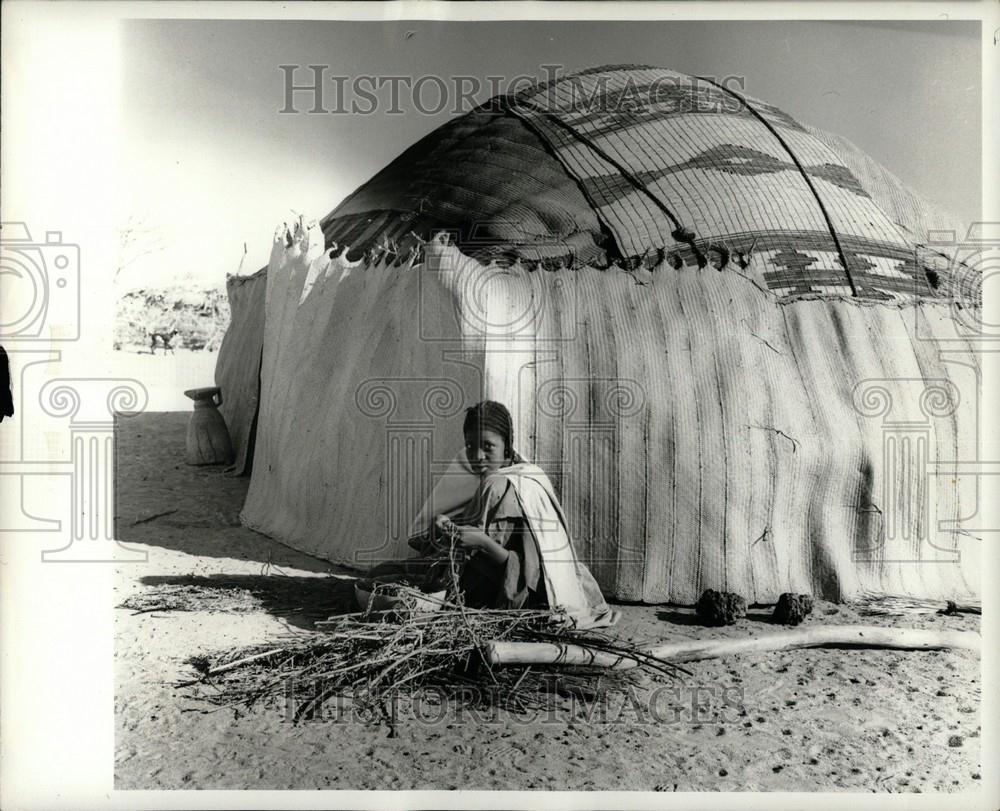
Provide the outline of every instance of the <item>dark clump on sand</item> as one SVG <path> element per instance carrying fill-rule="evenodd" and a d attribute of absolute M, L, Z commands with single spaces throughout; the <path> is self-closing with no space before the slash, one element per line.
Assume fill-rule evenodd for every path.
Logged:
<path fill-rule="evenodd" d="M 780 596 L 773 613 L 774 621 L 784 625 L 795 626 L 804 621 L 805 617 L 811 613 L 813 608 L 812 596 L 804 594 L 784 593 Z"/>
<path fill-rule="evenodd" d="M 744 597 L 736 593 L 722 592 L 707 588 L 702 594 L 696 605 L 696 613 L 705 625 L 714 626 L 722 626 L 735 624 L 736 620 L 745 616 L 747 612 L 747 603 Z"/>

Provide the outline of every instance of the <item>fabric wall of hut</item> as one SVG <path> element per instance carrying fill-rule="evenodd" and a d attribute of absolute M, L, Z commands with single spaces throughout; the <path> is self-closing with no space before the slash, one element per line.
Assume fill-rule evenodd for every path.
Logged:
<path fill-rule="evenodd" d="M 231 314 L 230 324 L 220 348 L 215 371 L 215 383 L 221 388 L 223 401 L 220 410 L 226 422 L 236 456 L 234 466 L 236 475 L 246 475 L 252 467 L 255 431 L 258 411 L 261 357 L 263 344 L 266 280 L 267 268 L 248 276 L 230 276 L 227 280 L 227 291 Z"/>
<path fill-rule="evenodd" d="M 948 300 L 921 299 L 888 303 L 838 296 L 789 300 L 766 289 L 764 258 L 731 272 L 685 266 L 603 270 L 591 267 L 551 272 L 483 265 L 441 241 L 428 244 L 423 265 L 398 267 L 329 258 L 320 228 L 277 237 L 269 269 L 256 462 L 243 517 L 246 524 L 313 555 L 361 568 L 379 560 L 407 555 L 406 530 L 433 479 L 460 450 L 462 409 L 484 396 L 505 402 L 514 414 L 517 449 L 549 471 L 564 505 L 574 537 L 608 597 L 692 604 L 705 587 L 738 591 L 753 601 L 771 602 L 783 591 L 809 592 L 834 600 L 875 592 L 938 598 L 978 593 L 978 541 L 960 530 L 960 518 L 975 511 L 976 488 L 928 472 L 975 456 L 977 360 Z"/>

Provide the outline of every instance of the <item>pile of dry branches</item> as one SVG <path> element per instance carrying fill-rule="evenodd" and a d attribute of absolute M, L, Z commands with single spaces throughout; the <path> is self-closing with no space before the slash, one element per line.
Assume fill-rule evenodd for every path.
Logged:
<path fill-rule="evenodd" d="M 604 694 L 629 678 L 624 672 L 611 674 L 596 669 L 523 666 L 498 668 L 490 665 L 484 653 L 488 642 L 505 641 L 560 641 L 633 659 L 644 668 L 673 676 L 680 668 L 660 661 L 636 647 L 599 632 L 581 632 L 569 629 L 549 610 L 469 609 L 459 602 L 446 601 L 438 611 L 413 612 L 405 607 L 405 589 L 397 586 L 390 592 L 403 598 L 398 611 L 366 611 L 332 618 L 318 625 L 319 631 L 288 636 L 270 644 L 237 650 L 213 662 L 202 658 L 189 660 L 200 676 L 176 686 L 193 688 L 193 696 L 219 707 L 246 708 L 283 701 L 293 722 L 314 717 L 329 699 L 348 700 L 368 717 L 388 719 L 387 709 L 397 698 L 433 686 L 445 692 L 464 684 L 483 688 L 461 694 L 515 711 L 537 708 L 547 693 L 574 694 L 586 699 Z"/>
<path fill-rule="evenodd" d="M 342 615 L 317 623 L 318 632 L 287 637 L 275 643 L 243 649 L 213 663 L 200 657 L 189 660 L 200 676 L 176 686 L 196 688 L 197 696 L 221 707 L 249 707 L 283 699 L 293 722 L 312 717 L 332 698 L 346 698 L 368 716 L 394 723 L 388 709 L 402 695 L 433 686 L 449 688 L 464 684 L 487 688 L 473 692 L 476 701 L 489 701 L 515 711 L 537 708 L 542 694 L 569 691 L 595 698 L 629 676 L 589 669 L 528 666 L 498 668 L 490 664 L 486 647 L 497 642 L 561 642 L 634 660 L 640 668 L 674 676 L 681 668 L 659 660 L 641 649 L 599 632 L 580 632 L 570 628 L 564 616 L 550 610 L 512 609 L 471 609 L 466 606 L 459 585 L 466 557 L 453 537 L 442 563 L 446 571 L 447 591 L 436 610 L 416 609 L 434 601 L 425 591 L 399 583 L 374 583 L 370 605 L 362 612 Z M 389 597 L 396 607 L 388 612 L 372 610 L 379 596 Z"/>

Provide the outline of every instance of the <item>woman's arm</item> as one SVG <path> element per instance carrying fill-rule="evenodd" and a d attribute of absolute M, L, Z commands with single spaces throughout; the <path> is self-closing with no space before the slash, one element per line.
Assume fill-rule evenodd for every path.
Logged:
<path fill-rule="evenodd" d="M 466 526 L 459 526 L 459 538 L 463 547 L 469 549 L 478 549 L 496 563 L 501 564 L 506 562 L 510 552 L 484 532 L 476 527 Z"/>

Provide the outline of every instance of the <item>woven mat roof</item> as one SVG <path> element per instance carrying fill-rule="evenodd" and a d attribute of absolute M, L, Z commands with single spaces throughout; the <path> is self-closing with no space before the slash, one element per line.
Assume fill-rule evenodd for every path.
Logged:
<path fill-rule="evenodd" d="M 327 242 L 350 246 L 352 258 L 391 245 L 402 255 L 435 232 L 448 229 L 463 252 L 483 260 L 539 262 L 550 268 L 564 264 L 661 263 L 665 258 L 677 267 L 758 258 L 764 282 L 778 295 L 847 295 L 881 300 L 936 295 L 950 264 L 939 255 L 919 249 L 929 229 L 953 226 L 882 167 L 844 139 L 804 127 L 778 108 L 711 82 L 660 68 L 617 66 L 591 69 L 494 100 L 428 134 L 362 186 L 322 221 Z"/>

